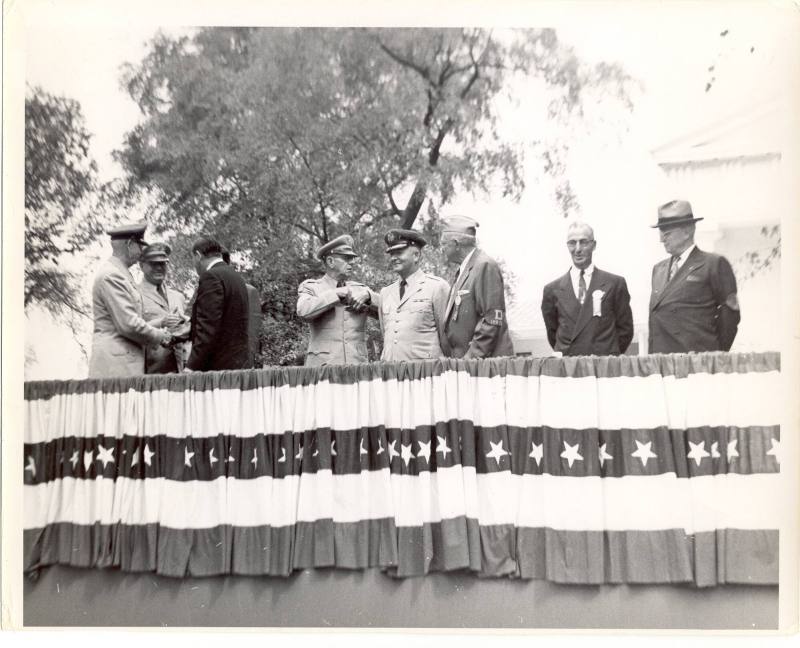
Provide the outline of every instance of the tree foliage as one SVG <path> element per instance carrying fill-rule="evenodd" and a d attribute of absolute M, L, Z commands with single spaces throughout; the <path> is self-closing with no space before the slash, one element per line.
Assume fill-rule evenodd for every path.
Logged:
<path fill-rule="evenodd" d="M 203 230 L 238 252 L 238 265 L 276 314 L 274 334 L 297 340 L 304 327 L 292 318 L 298 283 L 320 270 L 313 250 L 343 231 L 352 233 L 364 255 L 360 276 L 378 287 L 394 279 L 385 269 L 382 236 L 391 227 L 411 227 L 422 213 L 422 226 L 437 245 L 433 226 L 439 210 L 460 191 L 494 193 L 516 200 L 524 189 L 522 145 L 499 138 L 497 100 L 511 89 L 510 78 L 522 74 L 537 78 L 548 91 L 542 96 L 553 119 L 580 118 L 587 93 L 603 90 L 627 101 L 627 77 L 617 65 L 586 65 L 548 29 L 495 33 L 481 29 L 369 29 L 207 28 L 179 38 L 156 36 L 142 62 L 126 66 L 122 82 L 143 113 L 143 121 L 129 133 L 117 156 L 133 185 L 158 194 L 158 207 L 150 212 L 149 219 L 176 243 L 175 266 L 188 268 L 187 240 Z M 570 186 L 561 182 L 559 199 L 569 210 L 575 205 Z M 563 161 L 550 167 L 552 174 L 564 174 Z M 267 361 L 287 361 L 290 349 Z M 188 270 L 178 271 L 178 279 L 188 280 Z"/>
<path fill-rule="evenodd" d="M 90 136 L 85 127 L 79 104 L 73 100 L 48 94 L 39 88 L 28 89 L 25 104 L 25 273 L 24 305 L 40 304 L 56 316 L 66 311 L 86 313 L 70 272 L 63 265 L 64 255 L 72 255 L 82 250 L 94 240 L 100 230 L 99 220 L 86 207 L 87 201 L 96 191 L 96 165 L 89 153 Z"/>

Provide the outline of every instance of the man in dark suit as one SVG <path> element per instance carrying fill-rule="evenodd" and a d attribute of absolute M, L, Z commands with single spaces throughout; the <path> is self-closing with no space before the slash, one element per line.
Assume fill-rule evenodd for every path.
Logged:
<path fill-rule="evenodd" d="M 248 335 L 248 322 L 249 310 L 247 289 L 244 281 L 238 273 L 222 260 L 222 248 L 218 242 L 209 238 L 201 238 L 194 243 L 192 250 L 195 260 L 195 268 L 199 276 L 198 290 L 192 308 L 191 326 L 192 349 L 187 364 L 187 369 L 193 371 L 205 371 L 248 368 L 251 364 Z"/>
<path fill-rule="evenodd" d="M 503 277 L 498 264 L 482 250 L 476 247 L 476 229 L 479 225 L 475 220 L 465 216 L 452 216 L 444 219 L 441 235 L 442 248 L 448 262 L 459 265 L 449 294 L 445 316 L 445 334 L 449 345 L 448 356 L 458 358 L 481 358 L 501 356 L 512 356 L 514 352 L 508 329 L 506 314 Z"/>
<path fill-rule="evenodd" d="M 618 355 L 625 352 L 633 337 L 633 320 L 630 305 L 630 298 L 625 279 L 595 267 L 592 260 L 596 242 L 592 228 L 583 223 L 574 223 L 568 228 L 567 245 L 573 264 L 566 274 L 545 286 L 541 309 L 551 347 L 564 355 Z"/>
<path fill-rule="evenodd" d="M 678 353 L 729 350 L 735 338 L 740 320 L 736 280 L 729 262 L 722 256 L 701 251 L 694 243 L 695 222 L 703 219 L 694 217 L 690 203 L 682 200 L 675 200 L 660 206 L 658 212 L 658 221 L 653 227 L 660 230 L 660 239 L 670 257 L 656 264 L 653 268 L 649 323 L 649 353 Z"/>

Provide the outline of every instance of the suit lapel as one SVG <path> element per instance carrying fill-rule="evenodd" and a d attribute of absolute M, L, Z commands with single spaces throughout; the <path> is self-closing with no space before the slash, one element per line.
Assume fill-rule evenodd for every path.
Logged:
<path fill-rule="evenodd" d="M 669 269 L 669 259 L 665 261 L 662 269 L 663 273 L 663 277 L 657 277 L 663 284 L 660 295 L 653 305 L 653 307 L 657 306 L 665 297 L 675 291 L 678 287 L 682 285 L 685 279 L 690 273 L 704 264 L 705 260 L 702 252 L 695 246 L 689 256 L 679 269 L 671 281 L 667 281 Z"/>
<path fill-rule="evenodd" d="M 398 304 L 398 308 L 402 307 L 403 304 L 414 294 L 420 291 L 424 283 L 424 275 L 421 275 L 414 283 L 413 288 L 408 288 L 405 293 L 402 299 L 399 300 Z M 398 296 L 399 294 L 399 281 L 398 283 Z"/>
<path fill-rule="evenodd" d="M 454 305 L 456 296 L 465 283 L 474 266 L 477 257 L 480 251 L 476 248 L 463 272 L 460 273 L 458 278 L 451 290 L 450 297 L 448 301 L 448 305 L 446 311 L 445 320 L 447 320 Z"/>
<path fill-rule="evenodd" d="M 605 278 L 599 270 L 595 267 L 589 284 L 587 287 L 584 303 L 580 306 L 580 310 L 576 324 L 572 336 L 573 341 L 577 337 L 592 317 L 593 311 L 593 300 L 592 295 L 595 290 L 603 290 L 606 286 L 606 282 Z"/>
<path fill-rule="evenodd" d="M 569 314 L 573 321 L 577 321 L 580 309 L 580 304 L 575 296 L 569 271 L 561 278 L 558 289 L 560 294 L 559 297 L 561 304 Z"/>

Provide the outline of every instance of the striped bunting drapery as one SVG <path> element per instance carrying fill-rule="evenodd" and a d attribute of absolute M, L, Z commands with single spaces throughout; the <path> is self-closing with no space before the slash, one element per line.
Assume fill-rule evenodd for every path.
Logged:
<path fill-rule="evenodd" d="M 379 568 L 401 577 L 465 568 L 481 575 L 545 579 L 560 583 L 691 583 L 700 587 L 728 583 L 778 584 L 780 359 L 778 354 L 708 354 L 573 358 L 454 360 L 204 373 L 61 382 L 30 382 L 25 384 L 24 561 L 27 571 L 55 563 L 178 576 L 226 574 L 289 575 L 293 570 L 318 567 Z"/>

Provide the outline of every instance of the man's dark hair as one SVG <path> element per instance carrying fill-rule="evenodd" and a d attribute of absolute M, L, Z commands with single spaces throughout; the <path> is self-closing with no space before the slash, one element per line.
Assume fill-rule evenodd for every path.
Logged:
<path fill-rule="evenodd" d="M 223 246 L 215 240 L 207 237 L 202 237 L 195 241 L 192 247 L 192 254 L 199 252 L 204 257 L 222 256 Z"/>

